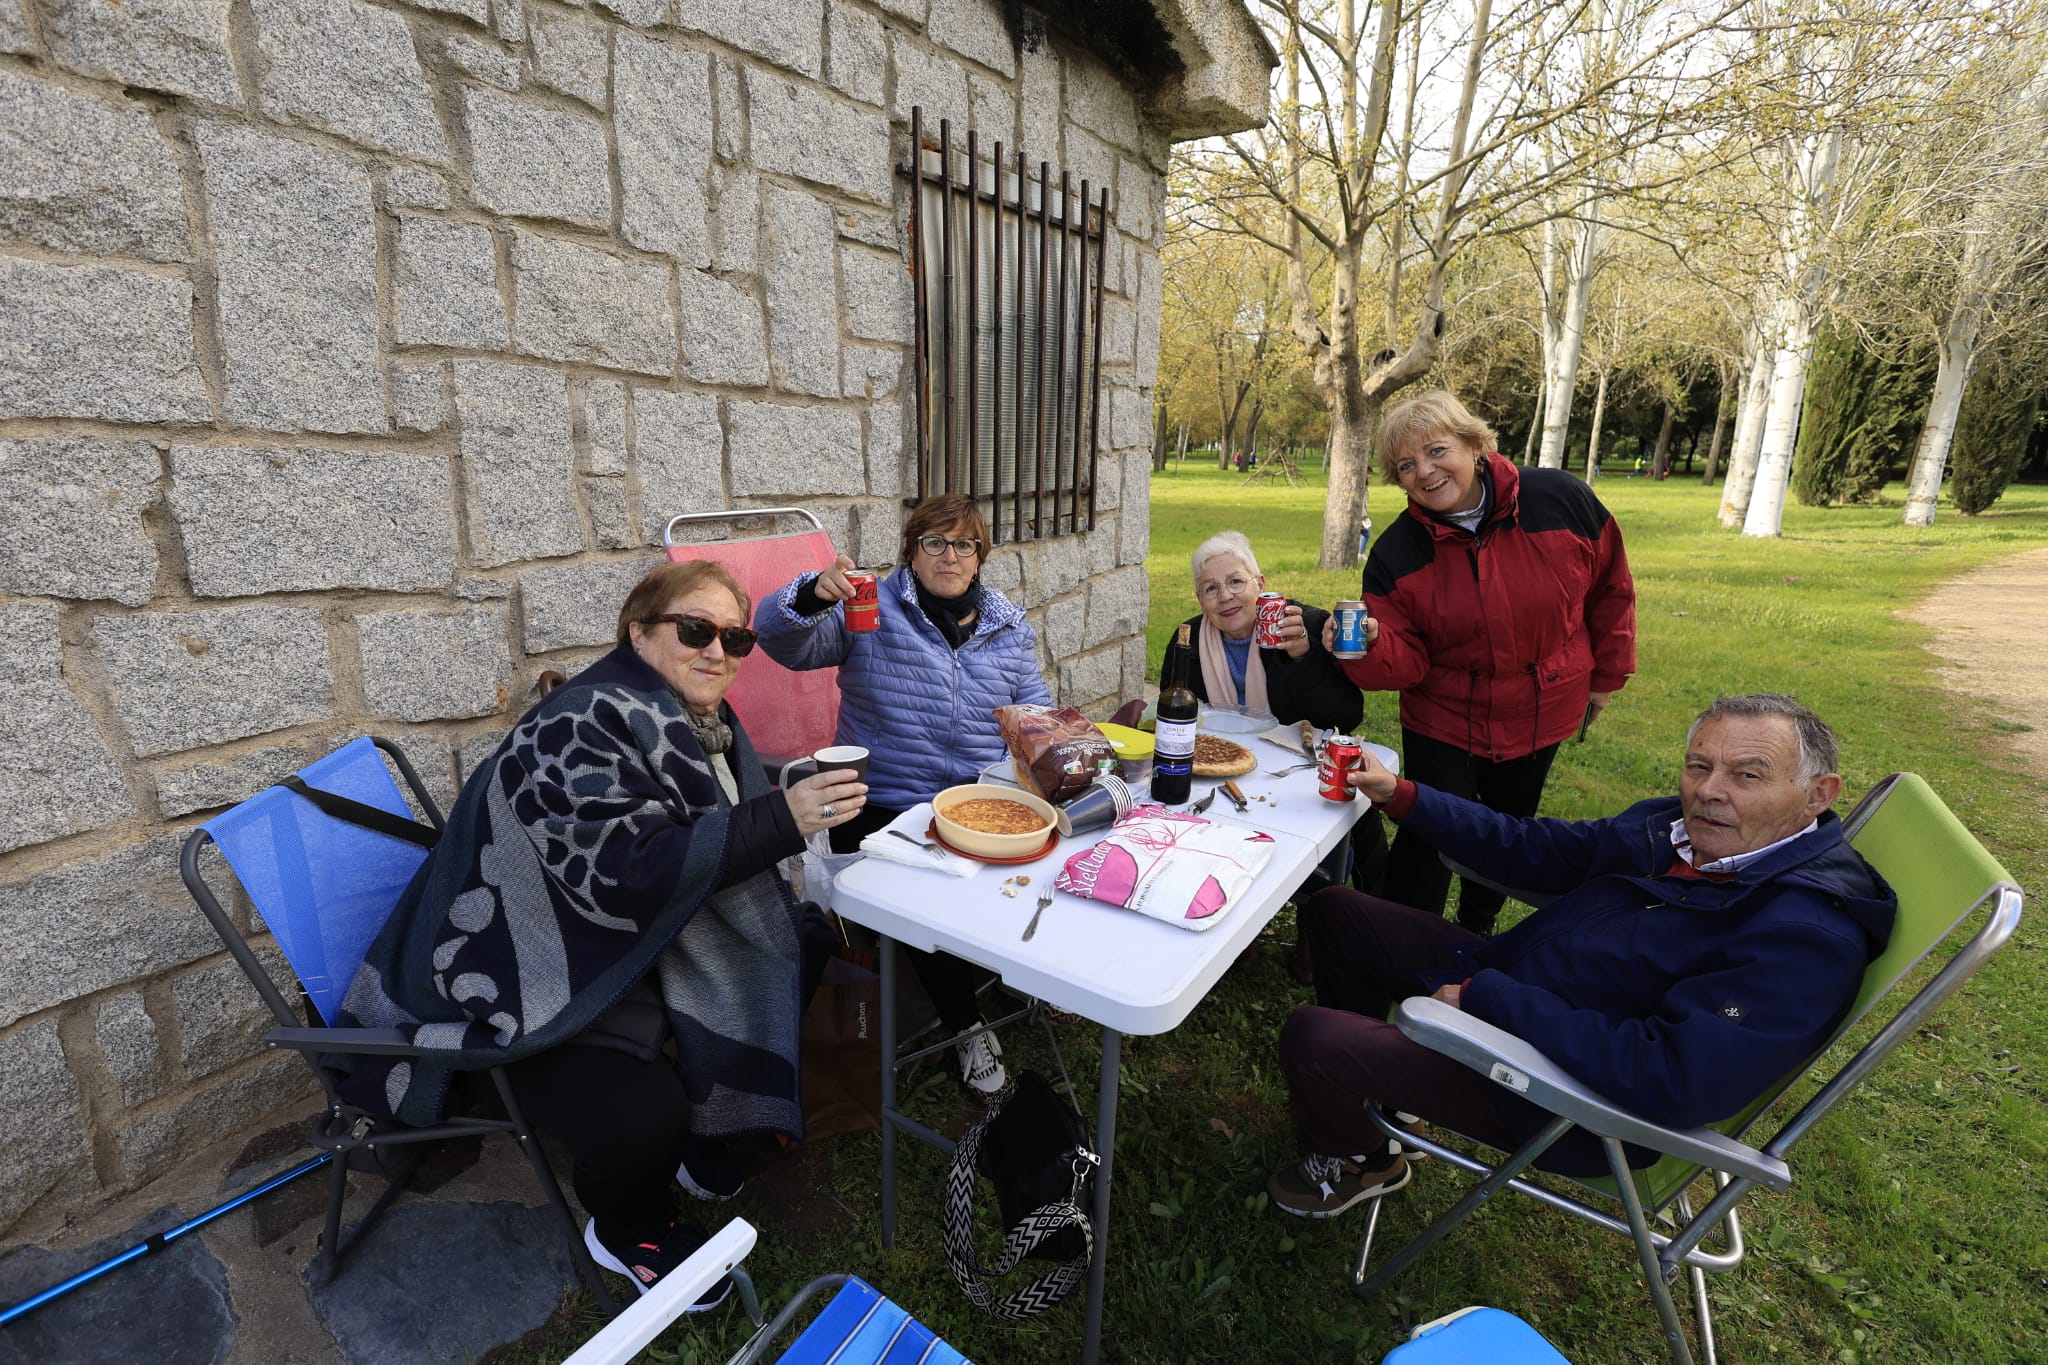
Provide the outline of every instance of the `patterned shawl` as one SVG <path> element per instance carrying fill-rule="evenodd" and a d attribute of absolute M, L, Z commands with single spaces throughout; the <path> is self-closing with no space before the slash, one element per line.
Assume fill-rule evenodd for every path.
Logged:
<path fill-rule="evenodd" d="M 406 891 L 351 984 L 339 1023 L 401 1029 L 426 1055 L 409 1059 L 353 1059 L 339 1087 L 350 1102 L 418 1125 L 445 1113 L 450 1072 L 510 1063 L 570 1041 L 655 968 L 692 1107 L 692 1130 L 711 1137 L 765 1130 L 801 1135 L 797 1066 L 800 951 L 795 903 L 773 870 L 722 889 L 732 811 L 674 691 L 629 647 L 618 648 L 530 710 L 464 784 L 439 844 Z M 744 802 L 770 791 L 754 749 L 728 707 L 734 739 L 727 754 Z"/>

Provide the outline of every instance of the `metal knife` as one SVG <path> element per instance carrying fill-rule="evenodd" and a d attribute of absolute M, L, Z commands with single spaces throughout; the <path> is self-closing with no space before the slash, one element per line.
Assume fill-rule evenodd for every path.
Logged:
<path fill-rule="evenodd" d="M 1234 780 L 1226 780 L 1221 784 L 1220 789 L 1232 802 L 1240 814 L 1248 812 L 1249 804 L 1247 799 Z"/>

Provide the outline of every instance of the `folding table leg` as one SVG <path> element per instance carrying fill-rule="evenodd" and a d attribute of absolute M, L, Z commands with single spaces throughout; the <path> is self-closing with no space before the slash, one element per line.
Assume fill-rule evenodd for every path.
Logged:
<path fill-rule="evenodd" d="M 1089 1269 L 1082 1358 L 1082 1365 L 1097 1365 L 1103 1316 L 1109 1222 L 1110 1190 L 1114 1157 L 1115 1124 L 1119 1089 L 1120 1032 L 1105 1026 L 1102 1032 L 1101 1062 L 1095 1139 L 1099 1158 L 1091 1215 L 1094 1226 L 1093 1253 Z"/>
<path fill-rule="evenodd" d="M 896 1188 L 896 1029 L 896 946 L 892 937 L 878 934 L 880 1011 L 880 1056 L 882 1179 L 882 1245 L 885 1250 L 894 1247 L 897 1209 Z"/>

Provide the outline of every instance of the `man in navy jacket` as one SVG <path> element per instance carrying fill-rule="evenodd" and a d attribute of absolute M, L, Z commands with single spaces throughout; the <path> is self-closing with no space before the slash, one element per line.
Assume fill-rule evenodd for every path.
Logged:
<path fill-rule="evenodd" d="M 1831 806 L 1840 792 L 1835 736 L 1815 714 L 1789 697 L 1767 693 L 1718 698 L 1691 726 L 1678 795 L 1643 801 L 1609 819 L 1581 822 L 1515 817 L 1397 778 L 1367 756 L 1351 782 L 1399 823 L 1489 879 L 1558 898 L 1492 940 L 1430 914 L 1334 888 L 1302 906 L 1301 929 L 1311 948 L 1318 1004 L 1295 1010 L 1280 1034 L 1281 1060 L 1309 1156 L 1272 1174 L 1268 1193 L 1286 1212 L 1324 1218 L 1408 1182 L 1408 1163 L 1364 1116 L 1372 1099 L 1509 1150 L 1535 1130 L 1545 1115 L 1483 1075 L 1408 1040 L 1384 1018 L 1398 999 L 1425 992 L 1523 1038 L 1595 1090 L 1657 1123 L 1683 1127 L 1725 1119 L 1813 1054 L 1839 1024 L 1891 930 L 1897 897 L 1845 840 Z M 1574 1129 L 1537 1163 L 1565 1174 L 1605 1174 L 1605 1161 L 1592 1135 Z"/>

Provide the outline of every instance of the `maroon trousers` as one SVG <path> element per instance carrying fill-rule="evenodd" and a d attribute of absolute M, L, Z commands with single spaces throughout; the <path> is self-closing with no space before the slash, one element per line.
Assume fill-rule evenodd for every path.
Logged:
<path fill-rule="evenodd" d="M 1317 1004 L 1296 1009 L 1284 1024 L 1278 1046 L 1294 1112 L 1310 1153 L 1378 1159 L 1387 1151 L 1387 1140 L 1365 1116 L 1368 1100 L 1413 1114 L 1499 1148 L 1512 1149 L 1519 1143 L 1497 1108 L 1499 1088 L 1480 1073 L 1410 1041 L 1384 1018 L 1398 1000 L 1435 989 L 1421 980 L 1424 974 L 1451 970 L 1456 946 L 1482 937 L 1430 913 L 1338 888 L 1321 891 L 1299 908 L 1299 927 L 1312 956 Z"/>

